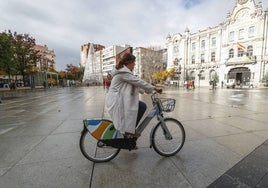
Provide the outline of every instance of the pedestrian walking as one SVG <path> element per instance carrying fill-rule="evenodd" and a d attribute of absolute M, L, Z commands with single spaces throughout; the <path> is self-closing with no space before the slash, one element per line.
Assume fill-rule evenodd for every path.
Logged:
<path fill-rule="evenodd" d="M 195 89 L 195 83 L 193 79 L 192 82 L 192 88 Z"/>

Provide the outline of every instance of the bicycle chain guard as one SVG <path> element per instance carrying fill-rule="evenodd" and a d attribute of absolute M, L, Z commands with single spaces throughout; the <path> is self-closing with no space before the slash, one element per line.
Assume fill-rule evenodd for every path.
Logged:
<path fill-rule="evenodd" d="M 133 149 L 136 147 L 136 138 L 120 138 L 116 139 L 102 139 L 98 141 L 98 145 L 99 147 L 110 146 L 115 148 L 124 149 L 132 150 Z"/>

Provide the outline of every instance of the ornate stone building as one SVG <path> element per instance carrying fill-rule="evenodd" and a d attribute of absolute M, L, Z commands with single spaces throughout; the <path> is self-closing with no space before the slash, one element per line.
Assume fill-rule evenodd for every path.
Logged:
<path fill-rule="evenodd" d="M 40 71 L 45 71 L 50 68 L 51 69 L 55 70 L 55 60 L 56 56 L 54 52 L 54 50 L 49 50 L 47 46 L 45 44 L 44 46 L 40 45 L 35 45 L 34 48 L 35 50 L 39 51 L 38 54 L 40 56 L 40 60 L 41 61 L 37 62 L 37 66 L 39 67 Z"/>
<path fill-rule="evenodd" d="M 194 80 L 197 86 L 208 86 L 211 80 L 215 80 L 219 83 L 227 83 L 232 81 L 246 85 L 252 84 L 257 85 L 261 84 L 263 77 L 267 74 L 268 52 L 268 9 L 264 11 L 261 2 L 256 4 L 254 0 L 236 0 L 236 4 L 231 13 L 228 14 L 225 22 L 214 27 L 210 27 L 204 30 L 193 33 L 187 28 L 183 34 L 168 35 L 166 39 L 167 52 L 168 56 L 167 67 L 169 69 L 175 67 L 177 73 L 180 75 L 179 80 L 181 84 L 186 80 Z"/>

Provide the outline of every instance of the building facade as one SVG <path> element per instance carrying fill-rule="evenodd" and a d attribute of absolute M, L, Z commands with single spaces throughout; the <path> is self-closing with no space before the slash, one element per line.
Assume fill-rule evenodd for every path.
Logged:
<path fill-rule="evenodd" d="M 167 68 L 169 69 L 174 68 L 179 75 L 179 81 L 182 85 L 187 80 L 193 80 L 200 86 L 207 86 L 214 80 L 220 83 L 226 84 L 234 80 L 236 84 L 247 85 L 253 84 L 256 85 L 260 85 L 264 77 L 267 73 L 268 53 L 268 9 L 264 11 L 261 2 L 256 4 L 254 0 L 236 0 L 236 4 L 231 13 L 228 14 L 225 22 L 214 27 L 210 27 L 192 34 L 188 28 L 186 28 L 183 34 L 168 35 L 166 39 L 167 53 Z"/>
<path fill-rule="evenodd" d="M 56 56 L 54 52 L 54 50 L 49 50 L 47 46 L 45 44 L 44 46 L 40 45 L 35 45 L 34 48 L 37 52 L 38 50 L 38 55 L 40 56 L 40 60 L 41 61 L 37 62 L 37 67 L 39 67 L 39 70 L 42 71 L 46 71 L 47 69 L 51 69 L 55 70 L 55 60 Z"/>
<path fill-rule="evenodd" d="M 118 45 L 114 45 L 103 49 L 102 60 L 102 71 L 104 76 L 105 76 L 112 71 L 116 64 L 116 55 L 119 54 L 130 47 L 130 45 L 124 45 L 120 46 Z"/>
<path fill-rule="evenodd" d="M 148 48 L 139 47 L 135 47 L 133 51 L 133 55 L 136 56 L 136 60 L 135 64 L 134 74 L 143 79 L 149 82 L 151 82 L 151 76 L 156 72 L 160 71 L 164 67 L 163 58 L 163 50 L 156 50 Z"/>
<path fill-rule="evenodd" d="M 80 54 L 81 60 L 80 65 L 85 68 L 82 82 L 84 83 L 88 83 L 91 82 L 98 83 L 102 82 L 102 51 L 105 47 L 99 44 L 88 43 L 81 46 Z"/>
<path fill-rule="evenodd" d="M 81 63 L 80 61 L 81 66 L 85 67 L 84 75 L 83 78 L 83 82 L 93 82 L 102 83 L 103 81 L 106 77 L 112 70 L 116 64 L 116 55 L 128 48 L 131 46 L 127 45 L 123 45 L 121 46 L 115 45 L 105 48 L 104 46 L 97 44 L 89 43 L 81 46 L 81 50 L 80 54 L 81 58 Z"/>

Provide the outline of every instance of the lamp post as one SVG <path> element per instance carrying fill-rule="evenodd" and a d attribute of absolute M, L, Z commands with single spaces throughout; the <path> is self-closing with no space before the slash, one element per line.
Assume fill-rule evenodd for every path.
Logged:
<path fill-rule="evenodd" d="M 198 87 L 200 87 L 200 81 L 201 73 L 199 73 L 198 76 L 199 79 L 198 82 L 199 80 Z"/>
<path fill-rule="evenodd" d="M 181 72 L 181 65 L 179 65 L 178 72 L 178 86 L 179 88 L 179 83 Z"/>
<path fill-rule="evenodd" d="M 177 86 L 178 87 L 179 87 L 179 83 L 181 71 L 181 67 L 180 62 L 182 58 L 177 59 L 179 58 L 175 58 L 174 62 L 175 68 L 175 74 L 174 78 L 178 77 L 177 78 L 177 82 L 176 80 Z"/>

